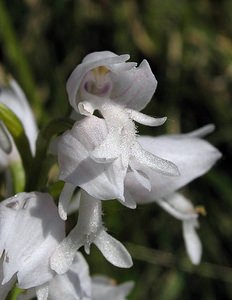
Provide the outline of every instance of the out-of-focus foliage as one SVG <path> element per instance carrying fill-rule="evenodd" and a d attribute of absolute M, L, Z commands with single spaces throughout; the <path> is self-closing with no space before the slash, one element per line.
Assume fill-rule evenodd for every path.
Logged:
<path fill-rule="evenodd" d="M 158 81 L 158 87 L 153 101 L 146 109 L 147 114 L 169 117 L 166 125 L 159 128 L 139 128 L 141 133 L 154 135 L 184 131 L 189 131 L 208 123 L 214 123 L 217 129 L 208 139 L 223 152 L 224 157 L 209 174 L 189 185 L 185 192 L 196 205 L 202 204 L 207 209 L 207 217 L 201 217 L 200 235 L 203 242 L 204 253 L 201 265 L 194 267 L 189 263 L 184 248 L 181 232 L 181 224 L 169 216 L 154 204 L 139 207 L 135 211 L 127 209 L 114 202 L 104 203 L 106 225 L 120 241 L 128 241 L 128 247 L 134 257 L 134 267 L 130 270 L 117 269 L 111 266 L 94 250 L 91 256 L 87 257 L 93 273 L 106 273 L 120 280 L 133 279 L 137 282 L 130 300 L 147 299 L 165 300 L 184 299 L 201 299 L 208 300 L 232 298 L 232 178 L 231 170 L 232 153 L 232 2 L 227 0 L 216 1 L 210 0 L 162 0 L 128 1 L 92 0 L 10 0 L 0 0 L 0 55 L 1 63 L 17 80 L 25 91 L 34 109 L 40 126 L 44 125 L 52 118 L 62 117 L 70 112 L 65 89 L 65 83 L 69 74 L 87 53 L 99 50 L 110 50 L 119 54 L 130 53 L 133 61 L 141 61 L 144 57 L 148 60 Z"/>

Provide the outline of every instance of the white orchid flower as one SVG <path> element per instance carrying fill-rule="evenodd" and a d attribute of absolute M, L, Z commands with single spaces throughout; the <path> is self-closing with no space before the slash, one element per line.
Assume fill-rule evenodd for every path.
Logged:
<path fill-rule="evenodd" d="M 189 134 L 175 135 L 169 135 L 158 137 L 139 137 L 138 140 L 145 149 L 156 155 L 158 154 L 167 159 L 172 161 L 178 166 L 181 175 L 178 177 L 172 177 L 157 173 L 137 162 L 136 168 L 141 172 L 147 175 L 151 184 L 151 191 L 148 190 L 143 187 L 132 172 L 127 173 L 125 184 L 128 200 L 132 200 L 139 204 L 154 202 L 158 204 L 169 213 L 178 219 L 183 221 L 183 233 L 187 251 L 192 263 L 197 264 L 200 262 L 201 254 L 201 243 L 197 235 L 195 230 L 198 226 L 198 210 L 194 208 L 190 201 L 180 194 L 175 192 L 196 178 L 206 173 L 215 163 L 221 156 L 220 152 L 206 141 L 201 138 L 213 130 L 215 126 L 209 125 Z"/>
<path fill-rule="evenodd" d="M 179 175 L 178 170 L 175 165 L 169 162 L 148 153 L 141 147 L 136 138 L 137 131 L 134 121 L 149 126 L 158 126 L 163 124 L 167 118 L 154 118 L 143 114 L 138 111 L 144 108 L 149 102 L 157 86 L 157 82 L 148 64 L 145 59 L 137 69 L 135 63 L 125 63 L 129 59 L 129 55 L 123 55 L 119 56 L 109 51 L 102 52 L 95 52 L 86 56 L 81 64 L 77 66 L 67 81 L 67 89 L 70 103 L 75 110 L 84 115 L 91 116 L 96 109 L 101 113 L 106 123 L 98 124 L 99 129 L 92 126 L 92 135 L 97 135 L 100 129 L 105 138 L 98 137 L 92 146 L 91 157 L 97 163 L 102 163 L 106 164 L 115 161 L 116 168 L 120 169 L 121 175 L 117 179 L 123 181 L 131 159 L 134 160 L 139 160 L 160 172 L 172 175 Z M 64 143 L 75 143 L 71 139 L 79 139 L 77 125 L 75 125 L 71 133 L 64 138 Z M 122 188 L 119 188 L 118 197 L 122 197 Z M 92 117 L 91 121 L 96 123 Z"/>
<path fill-rule="evenodd" d="M 9 87 L 0 87 L 0 103 L 5 105 L 12 110 L 22 123 L 23 126 L 30 145 L 31 150 L 34 155 L 35 151 L 35 143 L 37 136 L 38 131 L 34 116 L 32 111 L 22 90 L 14 79 L 10 79 L 9 83 Z M 6 138 L 5 144 L 10 143 L 8 147 L 10 151 L 4 151 L 4 140 L 0 146 L 0 169 L 4 169 L 12 162 L 20 160 L 19 155 L 15 145 L 3 123 L 0 123 L 0 135 Z"/>
<path fill-rule="evenodd" d="M 78 249 L 83 246 L 88 255 L 90 252 L 90 247 L 92 243 L 96 245 L 106 259 L 114 265 L 123 268 L 128 268 L 132 266 L 132 260 L 130 255 L 124 246 L 117 240 L 107 233 L 102 221 L 102 205 L 100 200 L 93 198 L 82 189 L 79 210 L 79 215 L 77 224 L 63 241 L 59 245 L 51 258 L 51 268 L 59 274 L 66 273 L 72 263 Z"/>
<path fill-rule="evenodd" d="M 3 287 L 11 280 L 13 276 L 17 275 L 18 286 L 23 289 L 35 287 L 38 299 L 43 300 L 47 300 L 48 283 L 56 273 L 50 267 L 49 261 L 52 254 L 65 235 L 64 228 L 64 223 L 60 218 L 58 214 L 57 208 L 53 202 L 53 199 L 47 194 L 35 192 L 29 193 L 20 193 L 12 197 L 7 199 L 0 203 L 0 255 L 3 257 L 2 274 L 3 279 L 1 283 Z"/>

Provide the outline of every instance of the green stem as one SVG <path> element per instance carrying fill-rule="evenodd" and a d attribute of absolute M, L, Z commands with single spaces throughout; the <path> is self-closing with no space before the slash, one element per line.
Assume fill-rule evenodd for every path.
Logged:
<path fill-rule="evenodd" d="M 17 300 L 18 296 L 22 293 L 23 290 L 19 288 L 15 285 L 7 297 L 7 300 Z"/>

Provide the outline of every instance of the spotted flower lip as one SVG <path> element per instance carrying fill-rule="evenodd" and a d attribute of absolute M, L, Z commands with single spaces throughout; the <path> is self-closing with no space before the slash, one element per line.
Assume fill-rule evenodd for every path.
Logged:
<path fill-rule="evenodd" d="M 108 51 L 102 51 L 100 52 L 94 52 L 86 56 L 81 63 L 74 69 L 67 82 L 67 90 L 70 103 L 74 110 L 79 111 L 81 101 L 82 102 L 87 101 L 89 108 L 88 110 L 94 110 L 99 103 L 105 98 L 110 99 L 114 102 L 125 107 L 139 111 L 143 109 L 149 102 L 156 89 L 157 82 L 151 70 L 147 61 L 145 60 L 136 68 L 137 63 L 131 62 L 126 62 L 130 57 L 128 54 L 124 55 L 116 55 L 115 53 Z"/>
<path fill-rule="evenodd" d="M 35 192 L 29 193 L 20 193 L 12 197 L 7 199 L 0 203 L 0 253 L 3 258 L 3 278 L 2 285 L 6 284 L 16 274 L 19 287 L 25 289 L 35 287 L 39 294 L 46 294 L 46 285 L 48 281 L 52 279 L 55 273 L 50 267 L 49 260 L 52 253 L 64 237 L 65 233 L 64 228 L 64 223 L 59 217 L 57 209 L 51 197 L 47 194 Z M 41 297 L 38 299 L 46 299 Z"/>

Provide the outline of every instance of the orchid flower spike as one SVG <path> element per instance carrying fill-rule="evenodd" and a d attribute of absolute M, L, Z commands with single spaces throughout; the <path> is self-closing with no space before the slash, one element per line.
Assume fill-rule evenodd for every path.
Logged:
<path fill-rule="evenodd" d="M 169 135 L 157 137 L 139 137 L 138 139 L 141 145 L 155 155 L 159 154 L 166 159 L 173 161 L 178 166 L 181 175 L 178 177 L 172 177 L 158 174 L 149 168 L 141 165 L 137 167 L 139 171 L 145 173 L 148 177 L 151 183 L 151 191 L 144 188 L 137 179 L 133 172 L 128 172 L 125 181 L 125 189 L 127 192 L 128 200 L 133 199 L 136 203 L 141 204 L 155 202 L 172 215 L 183 222 L 183 233 L 188 254 L 193 264 L 199 264 L 201 256 L 201 243 L 196 233 L 196 229 L 199 225 L 197 220 L 198 216 L 198 209 L 195 209 L 188 199 L 175 192 L 196 178 L 206 173 L 216 162 L 221 156 L 220 152 L 206 141 L 201 138 L 215 129 L 213 125 L 208 125 L 188 134 L 173 135 Z"/>
<path fill-rule="evenodd" d="M 106 230 L 102 223 L 102 208 L 101 201 L 92 197 L 83 190 L 81 192 L 82 192 L 79 209 L 79 215 L 77 224 L 57 248 L 51 258 L 51 268 L 59 274 L 66 273 L 72 263 L 78 249 L 83 246 L 88 255 L 90 252 L 90 246 L 93 242 L 109 262 L 116 266 L 124 268 L 128 268 L 132 266 L 132 260 L 130 255 L 124 246 L 118 241 L 106 232 Z"/>
<path fill-rule="evenodd" d="M 58 245 L 65 236 L 64 223 L 60 218 L 58 214 L 57 208 L 54 203 L 52 198 L 47 194 L 35 192 L 29 193 L 20 193 L 12 197 L 7 199 L 0 203 L 0 255 L 2 258 L 0 270 L 2 268 L 1 274 L 2 282 L 1 289 L 6 290 L 8 284 L 11 280 L 15 281 L 17 278 L 18 286 L 23 289 L 35 288 L 37 294 L 38 300 L 46 300 L 48 291 L 48 282 L 54 277 L 55 273 L 50 267 L 50 257 Z"/>

